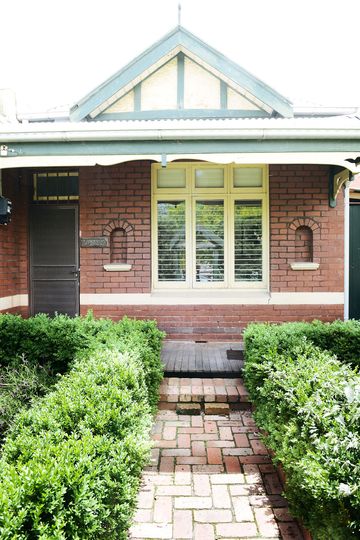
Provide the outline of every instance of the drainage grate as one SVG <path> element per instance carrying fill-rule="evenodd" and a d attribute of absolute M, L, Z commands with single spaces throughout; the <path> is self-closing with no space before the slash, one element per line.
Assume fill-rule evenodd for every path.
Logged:
<path fill-rule="evenodd" d="M 227 359 L 232 360 L 243 360 L 243 351 L 241 350 L 235 350 L 231 349 L 226 351 Z"/>

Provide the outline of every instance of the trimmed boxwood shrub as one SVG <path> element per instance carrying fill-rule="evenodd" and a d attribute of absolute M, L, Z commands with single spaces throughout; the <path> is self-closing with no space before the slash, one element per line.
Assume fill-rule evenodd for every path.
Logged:
<path fill-rule="evenodd" d="M 158 401 L 158 388 L 163 375 L 163 370 L 159 358 L 163 333 L 159 331 L 153 321 L 138 321 L 125 318 L 116 323 L 108 319 L 95 319 L 90 312 L 86 317 L 69 318 L 63 315 L 52 318 L 42 314 L 29 319 L 24 319 L 19 316 L 0 314 L 0 444 L 16 412 L 23 406 L 29 406 L 34 398 L 45 394 L 58 379 L 58 374 L 63 374 L 70 368 L 76 355 L 100 344 L 115 343 L 119 350 L 141 350 L 141 355 L 150 405 L 155 408 Z"/>
<path fill-rule="evenodd" d="M 258 332 L 261 333 L 263 343 L 268 342 L 274 343 L 274 339 L 280 349 L 287 348 L 290 339 L 290 342 L 297 337 L 307 337 L 312 343 L 320 348 L 336 355 L 341 362 L 349 363 L 353 367 L 360 367 L 360 321 L 356 320 L 348 321 L 336 321 L 329 323 L 325 323 L 318 321 L 314 321 L 311 323 L 300 322 L 278 325 L 264 324 L 251 326 L 247 331 L 247 339 L 248 341 L 256 338 Z"/>
<path fill-rule="evenodd" d="M 281 327 L 268 325 L 251 325 L 245 332 L 246 358 L 244 374 L 246 384 L 255 407 L 255 417 L 258 424 L 265 432 L 265 442 L 274 452 L 276 461 L 281 461 L 287 479 L 285 493 L 292 511 L 310 529 L 315 540 L 346 540 L 360 537 L 360 376 L 349 366 L 338 361 L 334 356 L 314 345 L 308 338 L 301 335 L 298 324 L 287 324 Z M 340 348 L 345 351 L 345 341 Z"/>
<path fill-rule="evenodd" d="M 149 430 L 162 376 L 162 368 L 159 353 L 163 334 L 158 331 L 154 323 L 125 320 L 115 324 L 108 320 L 80 319 L 49 319 L 40 315 L 36 322 L 7 317 L 6 324 L 0 324 L 5 333 L 16 326 L 24 339 L 12 335 L 12 342 L 36 366 L 46 361 L 39 341 L 37 348 L 30 343 L 27 322 L 32 330 L 37 324 L 45 338 L 48 354 L 70 368 L 69 372 L 61 376 L 52 391 L 34 401 L 28 410 L 24 409 L 18 414 L 7 434 L 0 461 L 0 539 L 125 539 L 135 504 L 141 471 L 148 458 L 150 443 Z M 61 335 L 74 353 L 75 361 L 68 352 L 61 351 Z M 3 346 L 3 359 L 7 355 Z M 66 331 L 60 329 L 62 322 Z"/>

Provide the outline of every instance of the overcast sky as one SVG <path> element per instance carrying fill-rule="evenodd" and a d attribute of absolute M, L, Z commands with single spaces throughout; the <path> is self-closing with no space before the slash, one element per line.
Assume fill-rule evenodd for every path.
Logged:
<path fill-rule="evenodd" d="M 177 0 L 0 0 L 0 88 L 13 88 L 16 92 L 19 110 L 23 112 L 30 109 L 40 111 L 59 105 L 74 103 L 175 27 L 177 23 Z M 360 43 L 360 0 L 181 0 L 182 8 L 181 22 L 184 27 L 258 77 L 297 104 L 336 106 L 360 106 L 360 69 L 358 64 Z"/>

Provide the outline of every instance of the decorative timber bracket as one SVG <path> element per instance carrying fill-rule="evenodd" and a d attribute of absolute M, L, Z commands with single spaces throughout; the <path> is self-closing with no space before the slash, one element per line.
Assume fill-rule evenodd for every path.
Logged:
<path fill-rule="evenodd" d="M 352 175 L 350 171 L 341 167 L 335 166 L 331 166 L 329 173 L 329 207 L 335 208 L 337 203 L 336 199 L 341 189 L 346 182 L 352 180 Z"/>

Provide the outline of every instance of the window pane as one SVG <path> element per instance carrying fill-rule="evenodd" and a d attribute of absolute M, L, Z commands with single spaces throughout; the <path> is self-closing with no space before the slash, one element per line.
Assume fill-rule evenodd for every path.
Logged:
<path fill-rule="evenodd" d="M 34 200 L 62 200 L 79 199 L 79 181 L 77 172 L 55 172 L 53 173 L 42 173 L 34 174 Z"/>
<path fill-rule="evenodd" d="M 186 188 L 186 169 L 170 168 L 165 168 L 163 169 L 159 169 L 157 173 L 157 188 Z"/>
<path fill-rule="evenodd" d="M 224 200 L 211 200 L 209 201 L 196 201 L 196 282 L 219 282 L 224 281 Z"/>
<path fill-rule="evenodd" d="M 262 281 L 262 206 L 261 201 L 235 201 L 234 221 L 235 239 L 235 281 Z"/>
<path fill-rule="evenodd" d="M 208 169 L 202 168 L 200 169 L 196 169 L 195 174 L 195 188 L 224 188 L 224 172 L 223 168 L 210 168 Z"/>
<path fill-rule="evenodd" d="M 158 280 L 163 281 L 184 282 L 186 279 L 186 251 L 185 246 L 186 242 L 185 223 L 185 201 L 160 201 L 157 203 L 158 217 Z"/>
<path fill-rule="evenodd" d="M 262 172 L 263 172 L 261 168 L 253 167 L 238 167 L 240 168 L 234 168 L 233 187 L 262 187 Z"/>

